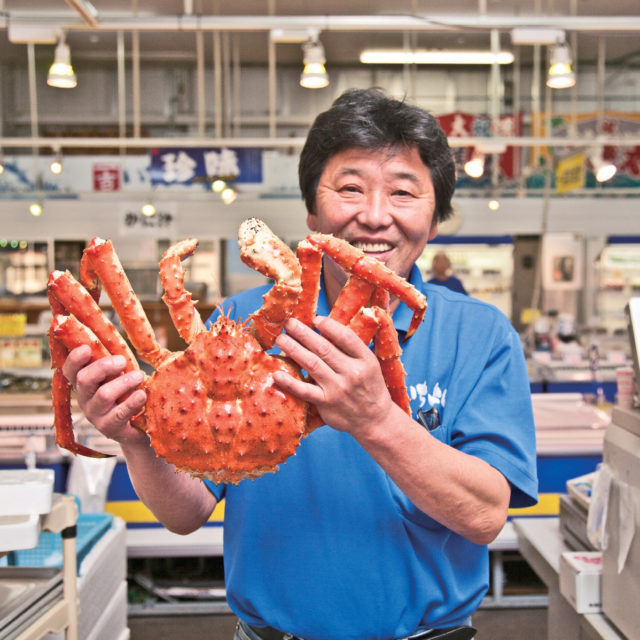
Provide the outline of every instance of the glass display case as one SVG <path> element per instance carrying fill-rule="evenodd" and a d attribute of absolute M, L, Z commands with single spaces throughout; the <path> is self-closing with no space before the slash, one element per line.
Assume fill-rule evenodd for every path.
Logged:
<path fill-rule="evenodd" d="M 596 313 L 602 326 L 609 332 L 626 331 L 627 326 L 624 310 L 625 306 L 631 297 L 640 295 L 640 243 L 617 243 L 606 246 L 601 253 L 596 268 L 597 272 Z"/>
<path fill-rule="evenodd" d="M 428 244 L 417 262 L 425 279 L 431 278 L 431 265 L 434 255 L 443 250 L 451 260 L 453 274 L 460 278 L 469 295 L 490 303 L 497 307 L 511 319 L 512 299 L 511 290 L 513 278 L 513 244 L 504 242 L 494 243 L 480 241 L 474 242 L 461 240 L 461 243 L 432 243 Z"/>

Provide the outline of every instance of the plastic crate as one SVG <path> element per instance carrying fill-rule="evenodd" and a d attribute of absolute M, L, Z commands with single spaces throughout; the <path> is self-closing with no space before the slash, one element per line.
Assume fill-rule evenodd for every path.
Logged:
<path fill-rule="evenodd" d="M 62 534 L 44 531 L 40 535 L 37 547 L 29 549 L 14 551 L 8 554 L 7 560 L 8 566 L 29 566 L 61 568 L 63 563 L 62 546 Z M 76 549 L 78 572 L 82 561 L 98 540 L 112 525 L 114 515 L 106 513 L 97 514 L 79 514 L 77 524 Z"/>

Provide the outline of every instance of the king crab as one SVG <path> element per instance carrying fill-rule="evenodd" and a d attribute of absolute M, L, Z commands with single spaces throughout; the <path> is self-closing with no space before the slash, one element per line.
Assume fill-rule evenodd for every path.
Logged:
<path fill-rule="evenodd" d="M 351 327 L 367 345 L 372 340 L 391 396 L 406 412 L 410 412 L 396 331 L 387 310 L 390 292 L 415 310 L 407 338 L 418 328 L 426 308 L 426 297 L 380 262 L 342 240 L 325 234 L 311 234 L 298 245 L 297 256 L 258 219 L 250 219 L 241 224 L 238 237 L 243 261 L 275 281 L 259 310 L 244 321 L 235 322 L 222 313 L 207 331 L 185 284 L 181 261 L 194 253 L 198 240 L 188 238 L 168 248 L 160 262 L 160 277 L 165 292 L 163 297 L 179 334 L 189 346 L 182 352 L 169 352 L 157 343 L 151 326 L 110 242 L 95 237 L 83 253 L 79 282 L 68 272 L 52 271 L 47 287 L 53 315 L 49 338 L 53 373 L 53 401 L 57 444 L 75 454 L 96 457 L 105 456 L 78 443 L 74 437 L 70 409 L 71 387 L 61 370 L 69 350 L 86 343 L 92 349 L 91 361 L 114 353 L 126 357 L 125 372 L 139 367 L 130 347 L 97 305 L 101 282 L 139 358 L 156 369 L 141 385 L 148 395 L 144 409 L 130 422 L 147 433 L 156 454 L 192 476 L 233 483 L 272 472 L 296 451 L 301 439 L 323 423 L 314 407 L 283 392 L 274 384 L 272 372 L 279 369 L 300 377 L 299 367 L 286 357 L 267 354 L 287 319 L 293 316 L 310 326 L 315 315 L 323 252 L 338 263 L 350 275 L 329 316 Z"/>

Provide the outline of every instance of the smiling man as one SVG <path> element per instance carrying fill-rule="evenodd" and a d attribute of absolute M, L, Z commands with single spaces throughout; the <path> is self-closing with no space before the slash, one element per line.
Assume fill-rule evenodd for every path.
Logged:
<path fill-rule="evenodd" d="M 326 317 L 347 277 L 339 266 L 325 257 L 315 331 L 291 318 L 275 344 L 311 375 L 313 385 L 283 373 L 273 375 L 281 388 L 315 405 L 326 425 L 312 432 L 278 473 L 235 485 L 216 485 L 177 474 L 150 450 L 145 436 L 132 429 L 128 421 L 145 403 L 141 391 L 118 401 L 140 381 L 135 373 L 110 379 L 123 365 L 111 357 L 84 367 L 89 357 L 83 348 L 71 353 L 63 372 L 78 388 L 78 400 L 89 419 L 104 433 L 120 442 L 136 492 L 166 527 L 185 534 L 204 524 L 218 501 L 226 498 L 224 544 L 227 601 L 239 617 L 236 640 L 285 639 L 326 640 L 469 639 L 473 634 L 468 621 L 489 587 L 488 546 L 505 524 L 508 507 L 533 505 L 537 497 L 535 438 L 527 372 L 519 338 L 507 318 L 493 306 L 423 281 L 415 261 L 450 213 L 456 173 L 446 138 L 435 118 L 427 112 L 373 89 L 348 91 L 315 120 L 300 158 L 299 175 L 310 230 L 334 234 L 382 261 L 425 294 L 429 304 L 425 319 L 414 335 L 403 343 L 413 312 L 393 299 L 393 321 L 403 346 L 402 360 L 411 397 L 412 417 L 392 402 L 375 355 L 348 328 Z M 224 303 L 233 318 L 246 318 L 260 306 L 267 286 L 239 294 Z"/>

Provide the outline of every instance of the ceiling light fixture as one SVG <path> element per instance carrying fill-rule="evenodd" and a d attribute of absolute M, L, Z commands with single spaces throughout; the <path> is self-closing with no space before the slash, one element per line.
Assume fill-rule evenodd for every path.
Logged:
<path fill-rule="evenodd" d="M 572 58 L 569 46 L 565 41 L 563 32 L 562 39 L 555 44 L 551 45 L 550 54 L 550 64 L 547 76 L 546 85 L 551 88 L 558 89 L 569 88 L 574 86 L 576 82 L 576 77 L 572 67 Z"/>
<path fill-rule="evenodd" d="M 325 66 L 326 60 L 324 48 L 316 35 L 312 35 L 309 40 L 302 45 L 304 68 L 300 78 L 300 86 L 311 89 L 316 89 L 323 88 L 329 85 L 329 78 Z"/>
<path fill-rule="evenodd" d="M 62 173 L 63 169 L 62 157 L 61 153 L 58 149 L 55 156 L 51 162 L 49 167 L 51 172 L 56 175 L 60 175 Z"/>
<path fill-rule="evenodd" d="M 47 80 L 49 86 L 60 88 L 75 88 L 77 85 L 77 79 L 71 63 L 70 54 L 70 49 L 64 39 L 64 35 L 61 35 L 60 39 L 56 47 L 54 57 L 54 61 L 49 69 Z"/>
<path fill-rule="evenodd" d="M 211 186 L 211 190 L 217 193 L 219 193 L 223 191 L 226 186 L 226 182 L 223 179 L 217 178 L 212 181 Z"/>
<path fill-rule="evenodd" d="M 485 160 L 485 154 L 475 149 L 469 159 L 464 165 L 464 171 L 469 177 L 478 178 L 484 174 Z"/>
<path fill-rule="evenodd" d="M 501 51 L 496 54 L 490 51 L 482 50 L 414 50 L 392 49 L 364 49 L 360 55 L 360 62 L 366 64 L 438 64 L 445 65 L 452 64 L 475 65 L 486 65 L 496 63 L 501 64 L 512 64 L 515 56 L 509 51 Z"/>
<path fill-rule="evenodd" d="M 221 198 L 224 204 L 228 205 L 233 203 L 237 198 L 237 193 L 232 187 L 227 187 L 222 190 L 221 194 Z"/>
<path fill-rule="evenodd" d="M 143 204 L 141 208 L 141 212 L 144 216 L 149 217 L 153 217 L 156 213 L 156 208 L 152 201 L 148 201 Z"/>
<path fill-rule="evenodd" d="M 43 211 L 43 207 L 41 203 L 39 202 L 34 202 L 30 204 L 29 209 L 30 214 L 35 217 L 39 217 L 42 213 Z"/>
<path fill-rule="evenodd" d="M 603 157 L 602 149 L 594 149 L 587 155 L 592 166 L 595 177 L 598 182 L 605 182 L 613 178 L 617 171 L 615 164 Z"/>

